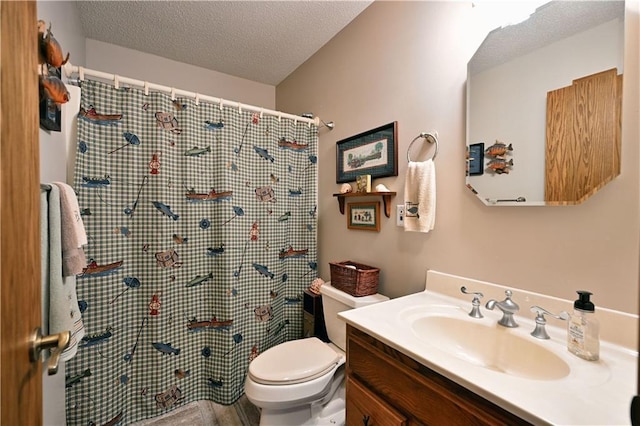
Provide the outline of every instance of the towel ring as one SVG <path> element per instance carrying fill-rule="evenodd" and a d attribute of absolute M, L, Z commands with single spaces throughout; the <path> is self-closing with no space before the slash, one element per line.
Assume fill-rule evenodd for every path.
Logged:
<path fill-rule="evenodd" d="M 434 161 L 436 157 L 438 152 L 439 144 L 438 146 L 437 132 L 429 133 L 423 132 L 415 138 L 413 140 L 410 144 L 407 150 L 407 161 L 411 163 L 410 155 L 410 151 L 414 143 L 420 138 L 424 138 L 427 142 L 435 144 L 435 150 L 431 158 Z"/>

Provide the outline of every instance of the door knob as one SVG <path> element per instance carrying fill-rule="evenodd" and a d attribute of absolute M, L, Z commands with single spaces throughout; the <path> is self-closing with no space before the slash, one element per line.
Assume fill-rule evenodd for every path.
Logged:
<path fill-rule="evenodd" d="M 64 349 L 68 346 L 70 339 L 70 332 L 66 331 L 56 334 L 43 336 L 40 327 L 37 327 L 31 335 L 29 353 L 31 362 L 35 362 L 39 361 L 41 351 L 47 349 L 52 349 L 50 357 L 47 363 L 47 367 L 48 375 L 53 375 L 57 373 L 59 360 Z"/>

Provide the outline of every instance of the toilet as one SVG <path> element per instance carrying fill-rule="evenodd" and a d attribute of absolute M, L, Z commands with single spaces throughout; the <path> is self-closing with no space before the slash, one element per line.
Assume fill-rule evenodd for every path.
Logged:
<path fill-rule="evenodd" d="M 258 356 L 250 363 L 245 385 L 245 393 L 249 401 L 261 409 L 260 426 L 304 425 L 340 425 L 345 423 L 345 395 L 346 323 L 337 317 L 337 313 L 350 309 L 358 308 L 388 300 L 388 297 L 378 294 L 360 297 L 354 297 L 333 287 L 327 281 L 320 289 L 326 328 L 330 343 L 326 343 L 315 337 L 284 342 L 269 349 Z"/>

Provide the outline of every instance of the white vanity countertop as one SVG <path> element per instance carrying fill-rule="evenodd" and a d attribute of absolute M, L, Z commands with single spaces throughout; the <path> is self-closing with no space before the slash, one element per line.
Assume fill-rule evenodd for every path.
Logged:
<path fill-rule="evenodd" d="M 534 315 L 529 312 L 528 298 L 521 294 L 526 300 L 518 299 L 519 293 L 515 288 L 513 300 L 521 306 L 515 317 L 520 327 L 507 330 L 541 345 L 565 361 L 570 367 L 569 375 L 555 380 L 541 380 L 514 376 L 473 364 L 438 348 L 438 341 L 429 342 L 416 336 L 407 319 L 407 312 L 419 312 L 435 306 L 458 306 L 463 319 L 471 308 L 471 296 L 462 295 L 463 299 L 428 290 L 377 304 L 343 312 L 338 315 L 349 324 L 367 333 L 395 349 L 512 413 L 534 424 L 573 425 L 621 425 L 630 424 L 630 402 L 636 391 L 637 365 L 637 351 L 601 340 L 600 361 L 586 361 L 570 353 L 566 347 L 566 328 L 553 325 L 558 321 L 549 319 L 546 326 L 551 340 L 541 340 L 528 335 L 534 328 Z M 487 295 L 487 285 L 482 290 L 485 294 L 480 307 L 485 319 L 472 321 L 496 322 L 501 316 L 501 312 L 490 311 L 483 306 L 490 297 L 501 301 L 505 297 L 494 297 L 502 292 L 504 287 L 496 286 L 497 292 Z M 467 285 L 468 291 L 477 291 L 472 284 Z M 622 314 L 626 322 L 631 318 L 626 314 Z"/>

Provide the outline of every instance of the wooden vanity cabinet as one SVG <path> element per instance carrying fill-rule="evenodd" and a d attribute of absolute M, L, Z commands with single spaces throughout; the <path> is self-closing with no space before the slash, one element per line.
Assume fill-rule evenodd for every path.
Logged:
<path fill-rule="evenodd" d="M 398 426 L 407 425 L 407 418 L 384 401 L 358 381 L 350 377 L 347 377 L 346 390 L 348 396 L 346 401 L 347 411 L 347 424 L 374 426 Z"/>
<path fill-rule="evenodd" d="M 363 426 L 394 425 L 501 425 L 528 425 L 525 421 L 458 384 L 437 373 L 363 332 L 347 325 L 347 376 L 346 399 L 346 424 Z"/>

